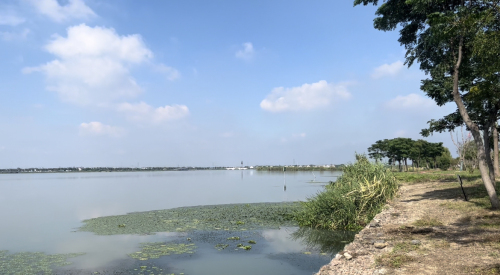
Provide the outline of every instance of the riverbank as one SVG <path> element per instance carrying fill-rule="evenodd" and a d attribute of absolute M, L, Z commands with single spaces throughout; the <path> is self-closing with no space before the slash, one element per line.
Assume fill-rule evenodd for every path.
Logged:
<path fill-rule="evenodd" d="M 354 241 L 345 247 L 329 264 L 322 267 L 316 275 L 352 274 L 500 274 L 500 212 L 488 210 L 489 205 L 484 189 L 478 179 L 464 182 L 465 191 L 470 201 L 465 201 L 458 182 L 440 181 L 402 184 L 397 197 L 387 204 L 382 212 L 375 216 L 372 222 L 356 235 Z"/>

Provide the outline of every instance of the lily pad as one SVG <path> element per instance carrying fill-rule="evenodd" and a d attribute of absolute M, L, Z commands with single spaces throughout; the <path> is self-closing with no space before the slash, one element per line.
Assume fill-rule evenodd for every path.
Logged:
<path fill-rule="evenodd" d="M 0 274 L 4 275 L 17 274 L 37 274 L 46 275 L 53 274 L 53 268 L 72 264 L 66 260 L 68 259 L 85 254 L 83 253 L 59 254 L 51 255 L 40 252 L 24 252 L 11 254 L 5 250 L 0 252 Z"/>
<path fill-rule="evenodd" d="M 242 231 L 279 228 L 281 226 L 296 226 L 297 224 L 293 219 L 292 214 L 303 206 L 297 202 L 285 202 L 283 203 L 265 203 L 243 204 L 235 204 L 204 206 L 173 208 L 172 209 L 130 213 L 125 215 L 109 216 L 85 220 L 83 226 L 79 228 L 79 231 L 93 232 L 98 235 L 133 234 L 153 234 L 156 232 L 189 232 L 199 230 L 233 230 Z"/>

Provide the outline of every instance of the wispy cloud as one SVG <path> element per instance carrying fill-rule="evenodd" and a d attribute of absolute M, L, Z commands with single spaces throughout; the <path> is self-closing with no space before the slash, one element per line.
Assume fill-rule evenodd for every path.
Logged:
<path fill-rule="evenodd" d="M 174 68 L 167 66 L 163 64 L 158 64 L 160 65 L 155 65 L 154 67 L 156 71 L 161 73 L 165 75 L 168 80 L 172 81 L 177 79 L 181 76 L 179 72 L 179 71 Z"/>
<path fill-rule="evenodd" d="M 103 124 L 100 122 L 91 122 L 87 123 L 81 123 L 79 127 L 80 133 L 80 135 L 87 136 L 105 136 L 118 137 L 123 135 L 124 133 L 124 129 L 117 127 Z"/>
<path fill-rule="evenodd" d="M 5 41 L 22 40 L 27 38 L 31 31 L 28 29 L 26 28 L 20 32 L 13 32 L 15 31 L 9 32 L 0 32 L 0 38 Z"/>
<path fill-rule="evenodd" d="M 143 124 L 157 124 L 168 121 L 180 119 L 189 115 L 189 110 L 187 106 L 183 105 L 167 105 L 163 107 L 155 108 L 143 102 L 135 104 L 127 103 L 122 103 L 117 106 L 117 111 L 124 113 L 127 118 L 132 121 Z"/>
<path fill-rule="evenodd" d="M 57 0 L 28 0 L 36 9 L 40 13 L 48 17 L 54 21 L 59 22 L 66 21 L 72 19 L 85 19 L 96 16 L 95 12 L 89 7 L 85 4 L 83 0 L 69 0 L 66 5 L 60 5 Z"/>
<path fill-rule="evenodd" d="M 0 25 L 3 25 L 16 26 L 25 22 L 27 20 L 14 14 L 6 13 L 0 13 Z"/>
<path fill-rule="evenodd" d="M 373 74 L 372 72 L 371 76 L 373 79 L 377 79 L 388 76 L 394 76 L 398 74 L 404 66 L 404 63 L 401 61 L 396 61 L 396 62 L 389 64 L 384 64 L 374 69 Z"/>
<path fill-rule="evenodd" d="M 236 57 L 240 59 L 248 61 L 252 59 L 254 57 L 255 53 L 255 51 L 253 47 L 253 44 L 249 42 L 247 42 L 242 44 L 243 48 L 243 49 L 238 50 L 235 54 Z"/>
<path fill-rule="evenodd" d="M 392 99 L 384 104 L 384 107 L 388 109 L 399 110 L 416 110 L 424 108 L 431 108 L 436 106 L 435 102 L 431 98 L 426 98 L 417 94 L 412 93 L 405 96 L 397 96 L 396 98 Z"/>
<path fill-rule="evenodd" d="M 344 100 L 350 98 L 350 93 L 348 92 L 345 84 L 338 84 L 328 83 L 324 80 L 310 84 L 304 84 L 298 87 L 286 88 L 282 87 L 274 88 L 271 92 L 260 104 L 261 108 L 267 111 L 274 112 L 297 111 L 303 111 L 326 107 L 336 100 Z"/>

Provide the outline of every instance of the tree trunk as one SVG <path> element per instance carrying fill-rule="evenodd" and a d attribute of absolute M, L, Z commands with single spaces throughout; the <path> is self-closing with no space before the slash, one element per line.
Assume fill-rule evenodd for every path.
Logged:
<path fill-rule="evenodd" d="M 479 168 L 484 185 L 486 189 L 493 209 L 499 209 L 500 203 L 494 186 L 489 175 L 488 169 L 486 165 L 486 160 L 485 149 L 483 144 L 478 126 L 471 120 L 469 116 L 465 106 L 460 95 L 458 86 L 459 80 L 459 70 L 462 57 L 463 38 L 460 38 L 458 50 L 458 56 L 457 61 L 454 67 L 453 74 L 453 88 L 452 92 L 454 100 L 465 123 L 471 132 L 477 147 L 477 155 L 479 164 Z"/>
<path fill-rule="evenodd" d="M 498 134 L 497 123 L 495 122 L 493 126 L 492 124 L 493 132 L 492 130 L 493 140 L 493 147 L 494 167 L 495 177 L 500 177 L 499 158 L 498 138 Z"/>
<path fill-rule="evenodd" d="M 490 142 L 489 137 L 489 125 L 486 125 L 483 131 L 484 146 L 485 152 L 486 162 L 488 167 L 490 179 L 491 179 L 493 183 L 495 183 L 495 179 L 494 168 L 492 161 L 491 154 Z"/>

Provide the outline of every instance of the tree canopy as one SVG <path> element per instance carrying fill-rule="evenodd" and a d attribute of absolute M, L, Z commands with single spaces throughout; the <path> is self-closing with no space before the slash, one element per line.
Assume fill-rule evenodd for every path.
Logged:
<path fill-rule="evenodd" d="M 477 149 L 478 165 L 493 208 L 499 208 L 500 204 L 494 186 L 493 166 L 489 160 L 488 130 L 499 117 L 500 103 L 498 89 L 500 66 L 498 60 L 500 52 L 500 0 L 489 1 L 478 0 L 387 0 L 378 7 L 374 21 L 374 27 L 379 30 L 390 31 L 400 27 L 398 40 L 406 49 L 406 64 L 410 66 L 417 61 L 420 65 L 420 69 L 431 77 L 422 81 L 421 89 L 440 106 L 450 102 L 456 102 L 458 112 L 447 117 L 433 126 L 445 127 L 453 127 L 454 123 L 459 123 L 458 114 L 473 136 Z M 379 0 L 355 0 L 354 5 L 378 5 Z M 484 142 L 480 130 L 484 131 Z"/>

